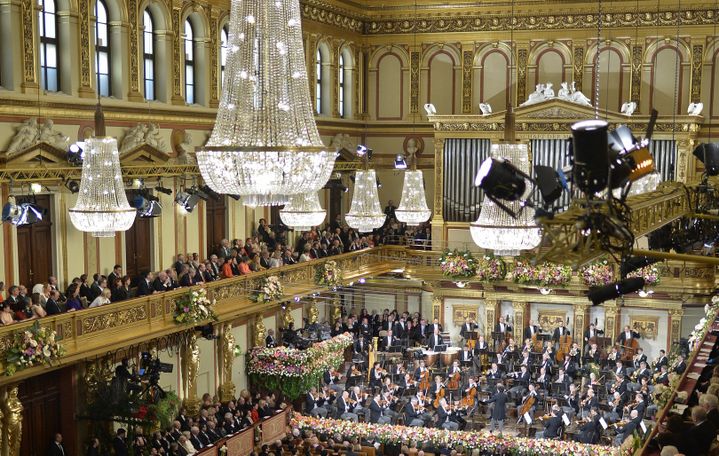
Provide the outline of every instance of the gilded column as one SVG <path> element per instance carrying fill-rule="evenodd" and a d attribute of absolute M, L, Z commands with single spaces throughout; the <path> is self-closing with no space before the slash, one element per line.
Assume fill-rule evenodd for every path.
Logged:
<path fill-rule="evenodd" d="M 584 333 L 585 327 L 589 318 L 589 312 L 590 304 L 581 302 L 583 303 L 575 303 L 573 307 L 574 313 L 574 319 L 572 331 L 574 335 L 573 341 L 579 344 L 582 351 L 584 347 Z"/>
<path fill-rule="evenodd" d="M 6 387 L 2 395 L 2 413 L 3 417 L 2 426 L 2 450 L 0 453 L 4 456 L 19 456 L 22 437 L 22 432 L 23 412 L 24 408 L 18 397 L 18 384 Z"/>
<path fill-rule="evenodd" d="M 210 89 L 209 106 L 215 108 L 219 106 L 220 84 L 218 70 L 220 65 L 219 62 L 218 52 L 219 48 L 218 38 L 219 10 L 216 8 L 212 8 L 210 12 L 210 67 Z"/>
<path fill-rule="evenodd" d="M 489 344 L 492 340 L 492 333 L 499 314 L 499 300 L 495 299 L 486 299 L 485 302 L 485 338 Z"/>
<path fill-rule="evenodd" d="M 342 305 L 340 296 L 337 292 L 332 299 L 332 310 L 331 321 L 333 325 L 339 320 L 340 322 L 342 319 Z"/>
<path fill-rule="evenodd" d="M 410 113 L 415 119 L 419 111 L 420 74 L 420 67 L 421 53 L 419 47 L 412 47 L 410 54 Z"/>
<path fill-rule="evenodd" d="M 689 183 L 693 183 L 695 178 L 695 160 L 692 155 L 692 152 L 695 144 L 694 140 L 688 138 L 676 139 L 676 165 L 675 174 L 677 182 Z"/>
<path fill-rule="evenodd" d="M 474 51 L 474 44 L 470 44 L 463 46 L 462 57 L 462 113 L 467 114 L 471 114 L 473 109 L 472 105 L 473 99 L 473 73 Z"/>
<path fill-rule="evenodd" d="M 144 97 L 140 91 L 140 58 L 139 45 L 140 35 L 138 27 L 140 21 L 138 21 L 138 9 L 137 0 L 127 0 L 129 31 L 129 49 L 130 53 L 129 57 L 130 73 L 130 90 L 128 96 L 129 101 L 143 101 Z"/>
<path fill-rule="evenodd" d="M 443 168 L 443 162 L 445 138 L 434 138 L 434 156 L 435 178 L 434 200 L 433 209 L 434 213 L 431 226 L 432 232 L 432 244 L 433 250 L 442 250 L 444 242 L 443 200 L 444 175 Z"/>
<path fill-rule="evenodd" d="M 527 44 L 523 44 L 521 48 L 518 48 L 512 52 L 516 52 L 517 57 L 516 62 L 516 70 L 511 68 L 511 71 L 516 72 L 517 79 L 516 80 L 516 94 L 515 105 L 518 105 L 524 101 L 527 97 L 527 70 L 529 49 Z"/>
<path fill-rule="evenodd" d="M 307 309 L 307 316 L 309 324 L 315 324 L 319 322 L 319 310 L 315 299 L 311 299 L 309 305 Z"/>
<path fill-rule="evenodd" d="M 516 301 L 512 303 L 514 312 L 514 316 L 513 337 L 516 343 L 520 345 L 520 347 L 523 342 L 523 336 L 525 323 L 527 319 L 528 309 L 528 302 L 516 302 Z"/>
<path fill-rule="evenodd" d="M 641 82 L 642 62 L 644 50 L 643 46 L 638 42 L 632 46 L 631 74 L 630 95 L 630 99 L 637 104 L 637 112 L 640 108 L 641 104 Z"/>
<path fill-rule="evenodd" d="M 172 29 L 172 34 L 173 38 L 172 45 L 172 65 L 173 69 L 172 88 L 172 97 L 171 102 L 175 105 L 185 105 L 185 100 L 183 95 L 182 86 L 182 39 L 184 34 L 184 30 L 181 26 L 181 3 L 173 4 L 171 13 Z"/>
<path fill-rule="evenodd" d="M 692 45 L 691 77 L 691 102 L 701 102 L 701 87 L 702 83 L 703 61 L 704 46 L 701 44 Z"/>
<path fill-rule="evenodd" d="M 675 309 L 669 310 L 670 324 L 670 340 L 672 344 L 679 342 L 681 337 L 681 325 L 683 314 L 683 309 Z"/>
<path fill-rule="evenodd" d="M 370 47 L 363 47 L 360 52 L 361 56 L 361 66 L 358 73 L 359 86 L 358 88 L 360 96 L 358 97 L 358 101 L 361 107 L 358 111 L 359 115 L 358 117 L 362 120 L 369 120 L 368 103 L 368 93 L 367 86 L 369 79 L 369 71 Z"/>
<path fill-rule="evenodd" d="M 8 453 L 5 452 L 5 432 L 6 424 L 4 418 L 4 412 L 2 407 L 0 407 L 0 455 L 4 455 Z M 4 400 L 4 391 L 0 390 L 0 399 Z"/>
<path fill-rule="evenodd" d="M 332 105 L 331 113 L 333 118 L 340 118 L 339 105 L 339 76 L 338 72 L 339 46 L 339 40 L 332 40 L 330 43 L 330 59 L 329 63 L 330 71 L 330 87 L 332 88 L 330 100 Z"/>
<path fill-rule="evenodd" d="M 605 326 L 604 330 L 605 332 L 604 336 L 610 338 L 611 341 L 614 342 L 618 333 L 618 326 L 620 323 L 620 314 L 621 312 L 617 302 L 616 301 L 604 305 L 605 309 Z"/>
<path fill-rule="evenodd" d="M 200 403 L 197 393 L 197 378 L 199 373 L 200 351 L 197 342 L 196 336 L 193 331 L 182 350 L 182 372 L 184 383 L 184 405 L 187 409 L 190 416 L 194 416 L 199 413 Z"/>
<path fill-rule="evenodd" d="M 35 63 L 35 31 L 34 23 L 36 16 L 36 3 L 31 0 L 22 0 L 21 5 L 21 23 L 23 38 L 23 51 L 22 55 L 23 73 L 23 79 L 22 86 L 23 92 L 33 92 L 38 89 L 38 83 L 36 78 Z"/>
<path fill-rule="evenodd" d="M 289 328 L 290 324 L 294 325 L 294 318 L 292 317 L 291 308 L 289 304 L 280 310 L 280 314 L 281 328 L 285 329 Z"/>
<path fill-rule="evenodd" d="M 437 291 L 439 286 L 433 290 L 432 304 L 432 313 L 431 320 L 438 319 L 439 322 L 442 323 L 442 309 L 444 302 L 444 297 Z M 432 323 L 429 320 L 428 323 Z"/>
<path fill-rule="evenodd" d="M 80 67 L 80 82 L 78 90 L 80 98 L 95 98 L 96 92 L 93 86 L 93 72 L 91 62 L 90 23 L 90 0 L 79 0 L 78 5 L 79 9 L 78 22 L 80 45 L 79 53 Z"/>
<path fill-rule="evenodd" d="M 362 99 L 361 90 L 363 82 L 362 81 L 363 75 L 361 63 L 362 57 L 362 51 L 356 48 L 352 48 L 353 56 L 353 64 L 350 72 L 351 76 L 353 96 L 352 99 L 352 118 L 360 118 L 362 114 Z"/>
<path fill-rule="evenodd" d="M 222 367 L 220 371 L 221 379 L 219 394 L 221 401 L 224 402 L 234 399 L 236 391 L 236 387 L 232 381 L 232 374 L 234 361 L 235 339 L 232 333 L 232 324 L 227 323 L 221 327 L 221 335 L 218 340 L 220 361 Z"/>
<path fill-rule="evenodd" d="M 253 326 L 253 347 L 265 347 L 266 329 L 263 320 L 263 314 L 259 313 L 255 315 Z"/>
<path fill-rule="evenodd" d="M 583 73 L 583 69 L 585 56 L 585 52 L 584 47 L 574 47 L 573 62 L 573 80 L 575 87 L 577 91 L 582 91 Z"/>

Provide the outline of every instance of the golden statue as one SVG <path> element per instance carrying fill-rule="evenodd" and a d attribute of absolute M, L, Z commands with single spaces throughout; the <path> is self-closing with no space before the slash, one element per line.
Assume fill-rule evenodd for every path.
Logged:
<path fill-rule="evenodd" d="M 341 301 L 339 295 L 338 295 L 333 299 L 332 310 L 332 324 L 334 324 L 338 321 L 342 321 L 342 308 Z"/>
<path fill-rule="evenodd" d="M 197 397 L 197 380 L 199 372 L 200 352 L 194 332 L 190 337 L 184 352 L 184 370 L 186 377 L 185 403 L 184 404 L 187 409 L 189 414 L 193 416 L 199 413 L 200 401 Z"/>
<path fill-rule="evenodd" d="M 232 324 L 227 324 L 224 328 L 222 340 L 223 382 L 220 387 L 220 397 L 223 402 L 234 399 L 235 391 L 235 386 L 232 380 L 232 374 L 234 359 L 235 339 L 232 333 Z"/>
<path fill-rule="evenodd" d="M 266 330 L 263 320 L 262 314 L 257 314 L 254 321 L 254 347 L 265 347 Z"/>
<path fill-rule="evenodd" d="M 319 316 L 319 310 L 318 308 L 315 300 L 312 300 L 312 301 L 308 310 L 308 323 L 311 324 L 315 324 L 318 322 Z"/>
<path fill-rule="evenodd" d="M 18 397 L 18 386 L 16 385 L 7 389 L 7 399 L 3 407 L 3 412 L 5 416 L 4 429 L 6 435 L 6 439 L 8 447 L 8 456 L 19 456 L 22 432 L 23 406 Z"/>
<path fill-rule="evenodd" d="M 290 327 L 290 325 L 294 325 L 294 319 L 291 314 L 291 310 L 288 305 L 280 312 L 282 328 L 286 329 Z"/>

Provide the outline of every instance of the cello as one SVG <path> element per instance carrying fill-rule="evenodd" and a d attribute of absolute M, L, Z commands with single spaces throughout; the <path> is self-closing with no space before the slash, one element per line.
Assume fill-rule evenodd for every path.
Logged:
<path fill-rule="evenodd" d="M 624 353 L 621 359 L 623 361 L 633 361 L 633 359 L 637 349 L 639 348 L 639 343 L 637 339 L 633 338 L 626 342 L 627 345 L 620 346 L 624 349 Z"/>
<path fill-rule="evenodd" d="M 444 385 L 442 385 L 434 400 L 433 405 L 435 409 L 439 408 L 440 404 L 440 400 L 445 397 L 445 389 Z"/>
<path fill-rule="evenodd" d="M 535 396 L 530 394 L 523 402 L 520 409 L 518 413 L 518 418 L 517 423 L 519 423 L 524 415 L 528 412 L 535 403 L 536 402 L 536 398 Z"/>
<path fill-rule="evenodd" d="M 571 348 L 573 341 L 571 335 L 563 335 L 559 337 L 558 348 L 556 355 L 556 359 L 558 363 L 564 362 L 564 358 L 569 352 Z"/>
<path fill-rule="evenodd" d="M 469 408 L 474 406 L 477 392 L 477 386 L 473 385 L 469 390 L 464 398 L 462 398 L 461 402 L 461 406 Z"/>
<path fill-rule="evenodd" d="M 451 390 L 455 390 L 459 389 L 460 386 L 461 374 L 460 372 L 456 372 L 452 374 L 447 383 L 447 387 Z"/>

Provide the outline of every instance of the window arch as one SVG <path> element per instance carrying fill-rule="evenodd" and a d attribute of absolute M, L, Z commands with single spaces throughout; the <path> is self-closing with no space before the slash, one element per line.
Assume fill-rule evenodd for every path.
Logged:
<path fill-rule="evenodd" d="M 96 4 L 95 57 L 98 87 L 100 96 L 109 97 L 111 94 L 111 49 L 108 10 L 104 0 L 96 0 Z"/>
<path fill-rule="evenodd" d="M 55 0 L 42 0 L 38 23 L 39 24 L 40 66 L 40 83 L 43 90 L 56 92 L 60 90 L 59 57 L 58 53 L 59 47 L 56 7 Z"/>
<path fill-rule="evenodd" d="M 226 65 L 229 42 L 229 27 L 226 23 L 221 30 L 220 40 L 221 44 L 220 53 L 221 78 L 220 82 L 220 86 L 224 85 L 225 67 Z"/>
<path fill-rule="evenodd" d="M 143 16 L 143 69 L 144 89 L 145 99 L 150 100 L 156 100 L 155 88 L 156 74 L 155 70 L 156 66 L 155 53 L 155 38 L 154 34 L 155 30 L 153 18 L 152 14 L 149 8 L 145 8 Z"/>
<path fill-rule="evenodd" d="M 354 73 L 355 67 L 351 50 L 349 47 L 345 47 L 340 50 L 338 58 L 338 97 L 337 104 L 339 117 L 348 119 L 353 117 L 353 101 Z"/>
<path fill-rule="evenodd" d="M 322 104 L 323 100 L 322 91 L 323 82 L 322 73 L 322 65 L 323 63 L 322 54 L 319 48 L 318 48 L 316 56 L 316 67 L 315 71 L 316 75 L 316 110 L 317 114 L 322 114 Z"/>
<path fill-rule="evenodd" d="M 338 60 L 338 111 L 341 118 L 345 117 L 344 103 L 345 97 L 345 66 L 344 57 L 341 53 Z"/>

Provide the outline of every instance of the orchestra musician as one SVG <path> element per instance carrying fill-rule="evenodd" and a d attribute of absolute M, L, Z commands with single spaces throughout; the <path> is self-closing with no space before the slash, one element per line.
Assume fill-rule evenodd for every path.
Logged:
<path fill-rule="evenodd" d="M 450 377 L 458 372 L 461 376 L 461 369 L 459 360 L 454 360 L 452 365 L 449 369 L 448 373 L 448 377 Z"/>
<path fill-rule="evenodd" d="M 569 390 L 564 396 L 567 405 L 562 407 L 563 412 L 571 419 L 579 413 L 579 394 L 576 385 L 573 383 L 569 383 Z"/>
<path fill-rule="evenodd" d="M 624 374 L 617 374 L 614 381 L 610 387 L 608 391 L 611 395 L 617 392 L 624 397 L 627 391 L 627 384 L 624 380 L 625 378 Z"/>
<path fill-rule="evenodd" d="M 565 356 L 564 360 L 560 367 L 560 371 L 563 371 L 568 378 L 570 382 L 572 381 L 575 376 L 577 371 L 576 366 L 578 362 L 573 356 Z M 570 350 L 570 355 L 573 353 Z"/>
<path fill-rule="evenodd" d="M 680 375 L 683 374 L 686 369 L 686 364 L 684 360 L 684 356 L 682 354 L 678 354 L 676 359 L 672 366 L 671 370 L 672 372 Z"/>
<path fill-rule="evenodd" d="M 563 367 L 559 367 L 557 378 L 554 381 L 555 385 L 556 384 L 564 385 L 561 387 L 561 391 L 567 391 L 568 387 L 568 385 L 572 382 L 568 375 L 566 375 L 566 374 Z"/>
<path fill-rule="evenodd" d="M 359 335 L 366 340 L 367 343 L 369 343 L 373 333 L 372 327 L 369 324 L 368 318 L 364 317 L 363 319 L 362 317 L 362 322 L 359 328 Z"/>
<path fill-rule="evenodd" d="M 460 426 L 458 422 L 452 420 L 451 413 L 447 403 L 446 399 L 442 398 L 439 402 L 439 406 L 437 409 L 437 426 L 443 429 L 447 430 L 454 431 L 458 430 Z"/>
<path fill-rule="evenodd" d="M 366 410 L 363 405 L 365 400 L 367 396 L 366 394 L 362 394 L 360 386 L 354 386 L 350 395 L 349 400 L 352 405 L 352 412 L 358 415 L 366 415 Z"/>
<path fill-rule="evenodd" d="M 381 395 L 378 393 L 373 396 L 373 397 L 369 407 L 370 413 L 370 422 L 376 424 L 388 424 L 392 421 L 389 416 L 385 415 L 385 411 L 387 411 L 388 407 L 386 403 L 382 398 L 381 400 Z"/>
<path fill-rule="evenodd" d="M 516 379 L 515 385 L 510 388 L 509 393 L 510 397 L 515 400 L 525 394 L 529 383 L 531 379 L 531 376 L 526 365 L 520 365 L 520 372 L 513 372 L 507 375 Z"/>
<path fill-rule="evenodd" d="M 469 334 L 477 330 L 477 325 L 472 320 L 471 322 L 469 318 L 465 318 L 464 324 L 462 326 L 460 330 L 460 335 L 465 343 L 469 338 Z"/>
<path fill-rule="evenodd" d="M 584 333 L 584 342 L 587 347 L 591 344 L 589 344 L 590 339 L 597 337 L 597 331 L 594 323 L 590 323 L 590 324 Z"/>
<path fill-rule="evenodd" d="M 492 363 L 491 366 L 490 370 L 487 372 L 486 376 L 487 380 L 499 380 L 503 379 L 503 375 L 499 369 L 497 363 Z"/>
<path fill-rule="evenodd" d="M 547 371 L 545 367 L 540 367 L 539 375 L 536 380 L 537 386 L 541 389 L 548 391 L 549 389 L 549 385 L 551 382 L 551 378 Z"/>
<path fill-rule="evenodd" d="M 382 380 L 383 370 L 380 366 L 380 362 L 375 362 L 370 370 L 369 380 L 371 389 L 375 387 L 381 388 L 382 384 Z"/>
<path fill-rule="evenodd" d="M 408 337 L 407 324 L 406 320 L 403 315 L 394 325 L 393 331 L 395 335 L 398 339 L 403 339 Z"/>
<path fill-rule="evenodd" d="M 618 447 L 622 444 L 625 439 L 633 434 L 634 430 L 638 427 L 642 419 L 638 414 L 637 410 L 633 410 L 630 415 L 630 421 L 623 426 L 617 428 L 617 434 L 614 441 L 614 445 Z"/>
<path fill-rule="evenodd" d="M 425 372 L 428 374 L 429 372 L 428 368 L 427 368 L 424 360 L 419 360 L 419 364 L 414 373 L 414 377 L 416 381 L 420 381 L 422 377 Z"/>
<path fill-rule="evenodd" d="M 404 412 L 405 416 L 405 421 L 406 425 L 413 427 L 419 427 L 424 426 L 425 422 L 420 417 L 418 401 L 417 397 L 412 397 L 408 403 L 405 406 Z"/>
<path fill-rule="evenodd" d="M 433 398 L 437 398 L 440 395 L 444 394 L 445 385 L 442 381 L 442 380 L 441 376 L 437 375 L 435 378 L 434 383 L 433 383 L 429 393 L 430 393 Z"/>
<path fill-rule="evenodd" d="M 473 359 L 473 355 L 472 351 L 469 346 L 470 345 L 465 344 L 460 354 L 460 361 L 462 366 L 471 366 L 472 364 Z"/>
<path fill-rule="evenodd" d="M 367 340 L 363 337 L 358 337 L 354 343 L 354 354 L 360 356 L 367 356 L 367 353 L 369 348 Z"/>
<path fill-rule="evenodd" d="M 425 319 L 421 319 L 419 324 L 413 328 L 415 334 L 413 338 L 418 341 L 421 341 L 428 337 L 432 334 L 428 325 Z"/>
<path fill-rule="evenodd" d="M 578 438 L 579 442 L 587 444 L 595 444 L 599 441 L 600 435 L 600 425 L 599 421 L 600 417 L 596 408 L 592 408 L 588 417 L 588 421 L 582 425 L 579 429 L 580 432 Z"/>
<path fill-rule="evenodd" d="M 668 365 L 664 364 L 660 366 L 660 370 L 656 375 L 655 381 L 655 385 L 660 384 L 667 386 L 669 384 Z"/>
<path fill-rule="evenodd" d="M 613 371 L 612 371 L 615 377 L 615 378 L 619 376 L 624 376 L 626 373 L 626 371 L 622 361 L 621 360 L 617 360 L 616 362 L 615 360 L 615 365 Z"/>
<path fill-rule="evenodd" d="M 474 365 L 477 370 L 481 372 L 483 362 L 482 358 L 484 354 L 485 356 L 488 350 L 488 345 L 483 335 L 480 335 L 478 340 L 475 345 L 474 352 Z"/>
<path fill-rule="evenodd" d="M 622 419 L 625 404 L 622 395 L 618 392 L 614 392 L 611 397 L 608 401 L 609 410 L 604 413 L 604 417 L 605 421 L 611 424 L 617 422 Z"/>
<path fill-rule="evenodd" d="M 646 400 L 643 394 L 639 392 L 637 392 L 634 397 L 634 401 L 632 403 L 625 406 L 626 411 L 629 412 L 636 411 L 639 417 L 642 418 L 644 417 L 646 408 Z"/>
<path fill-rule="evenodd" d="M 668 365 L 669 362 L 667 357 L 666 354 L 665 350 L 661 349 L 659 357 L 655 360 L 654 368 L 656 372 L 660 371 L 662 365 Z"/>
<path fill-rule="evenodd" d="M 356 423 L 358 420 L 358 415 L 351 411 L 351 405 L 349 401 L 350 392 L 344 391 L 341 395 L 336 402 L 336 409 L 337 411 L 336 418 L 352 421 Z"/>
<path fill-rule="evenodd" d="M 617 341 L 620 345 L 624 346 L 629 345 L 629 341 L 633 339 L 639 339 L 641 334 L 631 329 L 629 325 L 626 325 L 623 332 L 619 334 Z"/>
<path fill-rule="evenodd" d="M 345 385 L 341 383 L 341 376 L 338 372 L 334 371 L 328 371 L 330 370 L 324 372 L 323 376 L 323 380 L 324 384 L 333 390 L 338 393 L 342 393 L 345 389 Z"/>
<path fill-rule="evenodd" d="M 394 337 L 393 332 L 391 329 L 387 331 L 387 335 L 381 339 L 380 344 L 382 348 L 383 351 L 390 351 L 391 347 L 392 347 L 398 343 L 400 343 L 398 339 Z"/>
<path fill-rule="evenodd" d="M 587 362 L 590 363 L 599 364 L 600 360 L 600 355 L 597 344 L 591 344 L 590 348 L 586 356 Z"/>
<path fill-rule="evenodd" d="M 510 326 L 505 322 L 504 318 L 500 316 L 499 318 L 498 316 L 498 322 L 495 326 L 495 331 L 493 332 L 500 333 L 505 333 L 509 331 L 511 331 Z"/>
<path fill-rule="evenodd" d="M 306 396 L 305 407 L 305 411 L 309 413 L 311 416 L 324 418 L 327 416 L 328 412 L 327 408 L 323 407 L 325 400 L 321 398 L 316 389 L 318 388 L 312 387 Z"/>
<path fill-rule="evenodd" d="M 525 339 L 529 339 L 531 344 L 532 335 L 533 336 L 539 333 L 539 328 L 538 326 L 534 324 L 533 320 L 530 320 L 527 328 L 525 328 L 524 333 L 524 337 Z"/>
<path fill-rule="evenodd" d="M 536 433 L 535 436 L 536 439 L 545 439 L 543 438 L 551 439 L 559 437 L 559 432 L 562 427 L 563 423 L 562 419 L 559 415 L 560 411 L 559 407 L 556 404 L 552 406 L 550 414 L 550 419 L 544 420 L 544 429 Z"/>
<path fill-rule="evenodd" d="M 647 379 L 651 378 L 651 373 L 647 366 L 646 361 L 642 361 L 639 365 L 638 369 L 632 373 L 631 377 L 634 381 L 629 383 L 627 387 L 629 391 L 636 391 L 640 389 L 642 382 L 643 377 Z"/>
<path fill-rule="evenodd" d="M 430 334 L 432 334 L 438 332 L 442 332 L 442 326 L 437 318 L 435 318 L 430 326 Z"/>
<path fill-rule="evenodd" d="M 435 327 L 433 334 L 429 339 L 428 344 L 430 349 L 433 350 L 436 346 L 445 344 L 444 343 L 442 337 L 440 333 L 440 329 L 439 329 Z"/>
<path fill-rule="evenodd" d="M 533 403 L 527 412 L 531 416 L 533 417 L 536 411 L 536 402 L 537 394 L 534 383 L 529 383 L 527 392 L 522 398 L 520 404 L 516 408 L 517 412 L 518 422 L 522 417 L 521 409 L 533 398 L 532 403 Z"/>
<path fill-rule="evenodd" d="M 615 363 L 616 361 L 621 359 L 620 358 L 619 353 L 616 346 L 613 346 L 607 356 L 607 361 L 611 363 Z"/>
<path fill-rule="evenodd" d="M 544 369 L 544 370 L 546 374 L 551 376 L 553 367 L 553 361 L 549 352 L 545 352 L 542 357 L 541 368 Z"/>
<path fill-rule="evenodd" d="M 640 346 L 636 351 L 634 356 L 632 360 L 632 367 L 627 369 L 627 375 L 632 375 L 635 371 L 639 369 L 642 362 L 647 363 L 647 358 L 646 354 L 644 354 L 643 350 Z"/>
<path fill-rule="evenodd" d="M 594 408 L 598 407 L 598 399 L 594 392 L 593 388 L 588 388 L 585 396 L 580 403 L 580 417 L 584 419 L 589 415 L 590 408 Z"/>
<path fill-rule="evenodd" d="M 493 396 L 482 402 L 493 404 L 490 407 L 490 416 L 491 418 L 489 428 L 490 435 L 497 428 L 499 431 L 499 436 L 502 437 L 503 430 L 506 417 L 506 406 L 508 398 L 504 391 L 504 386 L 500 382 L 496 386 L 496 391 Z"/>

